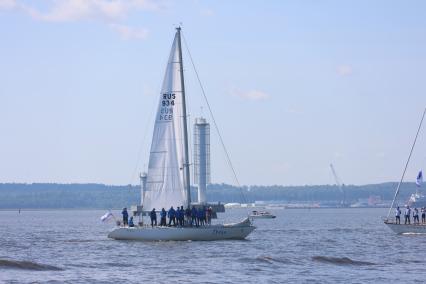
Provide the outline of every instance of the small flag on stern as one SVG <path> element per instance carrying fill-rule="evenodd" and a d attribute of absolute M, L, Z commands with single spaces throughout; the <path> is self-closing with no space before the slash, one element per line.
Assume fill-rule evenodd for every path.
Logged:
<path fill-rule="evenodd" d="M 416 179 L 416 185 L 420 187 L 422 182 L 423 182 L 423 177 L 422 172 L 421 170 L 418 174 L 417 178 Z"/>
<path fill-rule="evenodd" d="M 104 222 L 108 220 L 112 217 L 113 217 L 113 214 L 110 212 L 108 212 L 105 214 L 100 218 L 102 222 Z"/>

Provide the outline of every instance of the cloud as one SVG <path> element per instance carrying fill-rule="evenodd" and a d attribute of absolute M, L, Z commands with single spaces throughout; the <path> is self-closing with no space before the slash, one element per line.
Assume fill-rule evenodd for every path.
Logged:
<path fill-rule="evenodd" d="M 157 4 L 148 0 L 63 0 L 50 2 L 46 11 L 42 11 L 30 5 L 19 2 L 19 7 L 35 19 L 44 21 L 61 22 L 78 21 L 88 19 L 100 19 L 113 20 L 125 18 L 131 11 L 140 10 L 154 10 L 158 8 Z"/>
<path fill-rule="evenodd" d="M 136 28 L 121 24 L 111 24 L 110 26 L 112 30 L 116 32 L 120 35 L 122 39 L 126 40 L 135 39 L 145 39 L 148 35 L 148 30 L 144 28 Z"/>
<path fill-rule="evenodd" d="M 214 16 L 215 13 L 214 12 L 212 9 L 202 9 L 200 12 L 201 16 L 208 17 L 210 17 Z"/>
<path fill-rule="evenodd" d="M 144 11 L 153 11 L 162 8 L 162 1 L 142 0 L 70 0 L 48 1 L 45 9 L 41 9 L 22 0 L 0 0 L 0 9 L 4 10 L 14 9 L 28 15 L 32 18 L 39 21 L 54 22 L 75 22 L 85 20 L 91 20 L 100 21 L 106 23 L 113 31 L 118 32 L 123 39 L 145 39 L 148 33 L 147 29 L 143 28 L 137 28 L 131 27 L 122 23 L 132 12 L 143 10 Z"/>
<path fill-rule="evenodd" d="M 345 77 L 351 75 L 353 72 L 352 67 L 348 65 L 341 65 L 337 67 L 337 72 L 340 76 Z"/>
<path fill-rule="evenodd" d="M 232 92 L 231 90 L 231 95 L 239 97 L 245 99 L 254 101 L 263 100 L 269 98 L 269 95 L 266 93 L 262 91 L 256 90 L 240 91 L 242 90 L 233 90 Z"/>
<path fill-rule="evenodd" d="M 0 0 L 0 11 L 1 9 L 6 10 L 15 8 L 17 4 L 15 0 Z"/>

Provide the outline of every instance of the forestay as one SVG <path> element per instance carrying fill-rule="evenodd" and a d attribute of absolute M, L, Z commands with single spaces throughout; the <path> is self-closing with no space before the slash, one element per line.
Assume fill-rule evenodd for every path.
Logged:
<path fill-rule="evenodd" d="M 182 89 L 180 67 L 181 69 L 181 63 L 179 59 L 180 47 L 179 42 L 180 38 L 178 33 L 176 33 L 169 58 L 162 87 L 154 128 L 149 160 L 146 192 L 143 206 L 145 211 L 154 209 L 159 210 L 182 205 L 186 207 L 188 204 L 185 188 L 184 175 L 184 164 L 185 158 L 183 128 L 183 120 L 185 116 L 183 112 L 182 99 L 183 94 Z"/>

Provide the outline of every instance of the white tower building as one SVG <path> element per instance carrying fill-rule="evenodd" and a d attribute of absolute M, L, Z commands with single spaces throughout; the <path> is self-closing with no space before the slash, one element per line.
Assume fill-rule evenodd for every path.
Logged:
<path fill-rule="evenodd" d="M 199 117 L 201 118 L 196 118 L 194 126 L 194 184 L 198 185 L 198 202 L 202 204 L 207 202 L 206 197 L 206 187 L 210 182 L 210 127 L 209 123 L 207 123 L 205 118 Z"/>
<path fill-rule="evenodd" d="M 142 207 L 144 199 L 146 190 L 147 176 L 148 175 L 144 172 L 140 174 L 140 178 L 141 192 L 141 200 L 140 204 Z"/>

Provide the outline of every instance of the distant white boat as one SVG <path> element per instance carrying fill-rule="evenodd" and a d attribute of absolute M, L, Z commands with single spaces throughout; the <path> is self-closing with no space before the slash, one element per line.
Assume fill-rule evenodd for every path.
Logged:
<path fill-rule="evenodd" d="M 408 234 L 412 233 L 417 234 L 426 234 L 426 224 L 413 224 L 415 223 L 407 224 L 397 224 L 394 218 L 390 218 L 391 212 L 394 207 L 397 196 L 398 196 L 400 187 L 404 179 L 405 174 L 412 154 L 419 134 L 421 129 L 422 125 L 426 112 L 426 107 L 419 124 L 417 131 L 414 141 L 412 145 L 411 150 L 409 155 L 402 175 L 399 183 L 396 190 L 393 200 L 388 212 L 387 218 L 385 218 L 384 223 L 386 225 L 393 231 L 398 234 Z M 405 216 L 401 216 L 402 219 Z M 411 201 L 416 201 L 415 199 Z"/>
<path fill-rule="evenodd" d="M 190 166 L 188 148 L 187 115 L 186 110 L 181 41 L 181 28 L 178 26 L 174 39 L 165 74 L 157 112 L 151 146 L 146 184 L 146 191 L 143 196 L 143 211 L 148 212 L 155 208 L 157 211 L 163 208 L 168 209 L 172 206 L 182 206 L 186 208 L 191 205 L 190 184 Z M 107 237 L 120 240 L 160 241 L 171 240 L 175 241 L 192 240 L 204 240 L 245 239 L 255 228 L 248 217 L 241 222 L 229 224 L 194 227 L 149 227 L 145 226 L 127 227 L 119 227 L 110 232 Z"/>
<path fill-rule="evenodd" d="M 252 211 L 252 212 L 249 216 L 250 218 L 261 219 L 270 219 L 275 218 L 277 217 L 269 212 L 265 211 Z"/>

